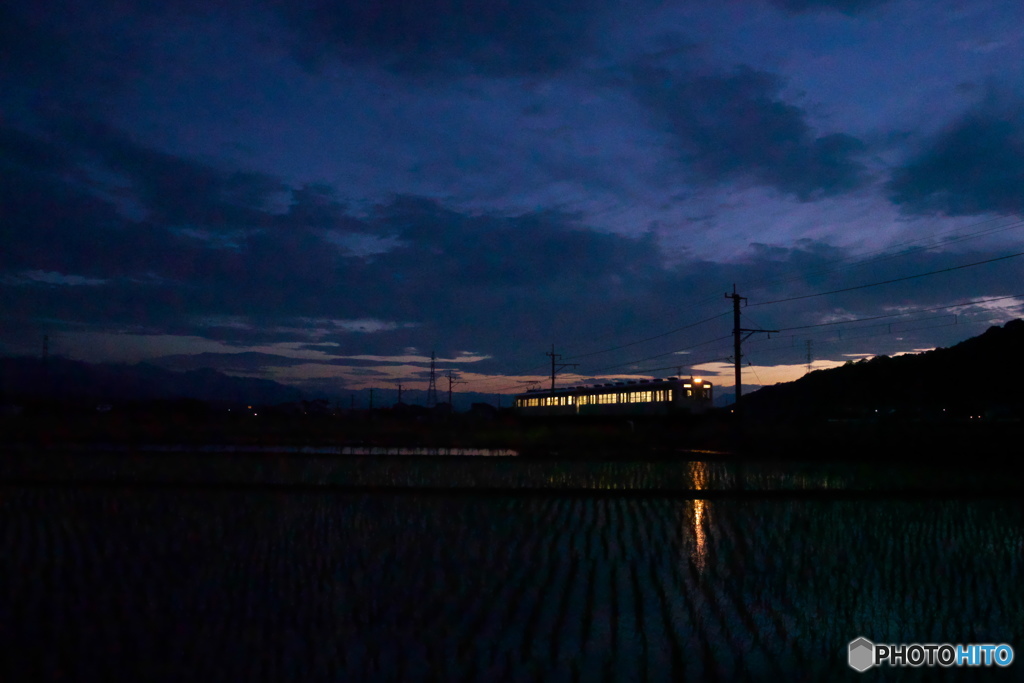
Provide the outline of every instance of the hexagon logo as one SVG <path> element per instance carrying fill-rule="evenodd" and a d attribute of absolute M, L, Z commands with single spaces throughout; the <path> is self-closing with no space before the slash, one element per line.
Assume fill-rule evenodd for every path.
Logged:
<path fill-rule="evenodd" d="M 874 644 L 865 638 L 859 637 L 849 643 L 848 650 L 848 663 L 850 667 L 859 672 L 863 672 L 872 667 L 874 663 Z"/>

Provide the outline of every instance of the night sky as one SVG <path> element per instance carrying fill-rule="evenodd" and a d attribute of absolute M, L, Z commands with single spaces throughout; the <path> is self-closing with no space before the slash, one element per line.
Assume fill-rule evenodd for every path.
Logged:
<path fill-rule="evenodd" d="M 807 371 L 863 357 L 947 346 L 1022 314 L 1024 257 L 997 259 L 1024 251 L 1024 5 L 1018 0 L 653 0 L 379 1 L 266 0 L 152 3 L 111 0 L 0 3 L 0 354 L 38 355 L 46 334 L 53 354 L 91 361 L 152 362 L 174 369 L 212 367 L 232 374 L 270 378 L 331 396 L 367 388 L 423 390 L 431 350 L 465 381 L 459 392 L 512 394 L 544 376 L 551 346 L 579 368 L 559 383 L 576 384 L 601 378 L 698 374 L 731 391 L 731 286 L 748 298 L 743 326 L 781 331 L 752 337 L 745 347 L 751 385 L 794 379 Z M 863 285 L 955 268 L 872 288 Z"/>

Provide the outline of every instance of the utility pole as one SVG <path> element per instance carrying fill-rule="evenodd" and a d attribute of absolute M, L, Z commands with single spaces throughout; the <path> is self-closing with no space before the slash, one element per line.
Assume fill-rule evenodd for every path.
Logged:
<path fill-rule="evenodd" d="M 426 404 L 428 408 L 434 408 L 437 404 L 436 371 L 436 355 L 432 350 L 430 368 L 429 381 L 427 393 Z"/>
<path fill-rule="evenodd" d="M 452 371 L 450 369 L 445 375 L 448 381 L 448 400 L 449 412 L 454 412 L 452 401 L 452 393 L 453 385 L 455 384 L 468 383 L 465 381 L 456 379 Z"/>
<path fill-rule="evenodd" d="M 402 385 L 401 383 L 397 383 L 397 388 L 398 394 L 397 403 L 400 404 L 402 403 Z"/>
<path fill-rule="evenodd" d="M 813 342 L 809 339 L 805 340 L 806 348 L 807 370 L 808 374 L 811 370 L 812 362 L 812 348 Z"/>
<path fill-rule="evenodd" d="M 743 341 L 753 334 L 759 332 L 771 333 L 779 330 L 746 329 L 741 327 L 740 301 L 746 301 L 746 297 L 739 296 L 734 283 L 732 294 L 725 293 L 725 297 L 733 300 L 733 314 L 734 326 L 733 330 L 734 344 L 735 410 L 737 416 L 741 415 L 740 401 L 742 394 L 742 388 L 741 365 L 742 359 L 741 346 Z"/>
<path fill-rule="evenodd" d="M 579 365 L 566 363 L 559 364 L 555 362 L 562 357 L 561 354 L 554 354 L 554 345 L 552 344 L 551 352 L 544 354 L 551 358 L 551 391 L 554 392 L 556 374 L 566 368 L 571 367 L 575 368 Z"/>
<path fill-rule="evenodd" d="M 373 410 L 374 389 L 372 386 L 369 390 L 369 412 Z"/>

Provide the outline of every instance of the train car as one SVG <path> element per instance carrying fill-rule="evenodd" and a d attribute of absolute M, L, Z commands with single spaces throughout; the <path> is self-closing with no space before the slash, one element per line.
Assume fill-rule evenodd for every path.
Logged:
<path fill-rule="evenodd" d="M 549 389 L 533 389 L 515 397 L 514 406 L 519 414 L 528 417 L 539 416 L 593 415 L 598 416 L 663 415 L 685 412 L 696 414 L 704 412 L 713 405 L 713 384 L 701 379 L 672 377 L 667 379 L 633 380 L 612 383 Z"/>

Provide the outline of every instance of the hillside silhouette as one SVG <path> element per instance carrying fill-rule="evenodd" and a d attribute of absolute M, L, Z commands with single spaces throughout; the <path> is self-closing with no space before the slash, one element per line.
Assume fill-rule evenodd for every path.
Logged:
<path fill-rule="evenodd" d="M 1019 354 L 1024 345 L 1024 321 L 1015 319 L 951 347 L 894 357 L 878 356 L 831 369 L 814 371 L 795 381 L 762 388 L 744 397 L 744 412 L 751 418 L 764 421 L 786 419 L 864 419 L 873 417 L 895 419 L 1019 419 L 1024 413 L 1021 387 L 1024 383 L 1024 361 Z"/>
<path fill-rule="evenodd" d="M 270 380 L 229 376 L 209 368 L 183 372 L 167 370 L 151 364 L 95 364 L 58 357 L 45 359 L 15 357 L 0 359 L 0 401 L 10 403 L 42 401 L 136 401 L 178 399 L 194 399 L 211 402 L 233 403 L 274 404 L 298 400 L 303 397 L 299 390 Z"/>

